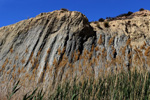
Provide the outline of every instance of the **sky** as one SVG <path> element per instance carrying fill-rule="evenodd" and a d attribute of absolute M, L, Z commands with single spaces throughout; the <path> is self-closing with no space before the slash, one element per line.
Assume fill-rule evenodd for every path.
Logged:
<path fill-rule="evenodd" d="M 78 11 L 84 14 L 89 20 L 90 21 L 98 21 L 99 18 L 114 17 L 118 15 L 123 13 L 127 13 L 129 11 L 135 12 L 142 8 L 149 10 L 150 10 L 150 0 L 0 0 L 0 27 L 5 26 L 16 23 L 22 20 L 24 20 L 28 18 L 34 17 L 39 14 L 43 12 L 49 12 L 63 8 L 65 8 L 71 11 Z"/>

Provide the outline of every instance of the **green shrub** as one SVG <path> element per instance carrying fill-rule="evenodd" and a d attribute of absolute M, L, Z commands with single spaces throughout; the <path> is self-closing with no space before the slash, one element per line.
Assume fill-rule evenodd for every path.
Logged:
<path fill-rule="evenodd" d="M 109 75 L 103 78 L 102 77 L 100 78 L 95 82 L 94 83 L 94 79 L 89 80 L 85 80 L 81 82 L 72 84 L 65 83 L 68 85 L 60 86 L 58 88 L 56 94 L 52 94 L 54 95 L 50 97 L 50 100 L 55 99 L 70 100 L 68 99 L 75 98 L 72 100 L 78 100 L 79 98 L 82 100 L 112 100 L 134 100 L 132 99 L 137 100 L 137 99 L 144 100 L 142 99 L 146 100 L 150 99 L 150 73 L 144 72 L 146 73 L 142 73 L 138 72 L 136 70 L 134 71 L 124 72 L 122 71 L 121 73 L 112 75 Z"/>
<path fill-rule="evenodd" d="M 107 29 L 108 28 L 110 27 L 109 23 L 110 22 L 106 21 L 105 20 L 104 25 Z"/>
<path fill-rule="evenodd" d="M 127 13 L 121 14 L 115 17 L 118 17 L 129 16 L 134 13 L 130 11 Z"/>
<path fill-rule="evenodd" d="M 100 17 L 99 22 L 104 22 L 105 19 L 101 18 Z"/>
<path fill-rule="evenodd" d="M 145 9 L 144 8 L 140 8 L 139 11 L 144 11 Z"/>
<path fill-rule="evenodd" d="M 99 77 L 97 80 L 93 79 L 84 79 L 79 81 L 75 79 L 74 79 L 72 84 L 68 81 L 63 84 L 58 85 L 58 86 L 50 96 L 44 98 L 44 95 L 43 90 L 39 90 L 38 94 L 37 92 L 36 94 L 37 88 L 34 90 L 33 91 L 31 94 L 27 93 L 24 95 L 23 100 L 79 100 L 77 99 L 86 100 L 149 100 L 150 98 L 150 72 L 145 71 L 147 70 L 141 71 L 142 70 L 139 71 L 133 68 L 133 69 L 128 71 L 128 72 L 123 71 L 117 72 L 113 74 L 109 74 L 103 77 Z M 14 94 L 21 88 L 17 88 L 19 82 L 18 82 L 14 85 L 12 94 Z M 11 95 L 9 93 L 9 100 L 11 99 Z M 50 91 L 46 91 L 50 93 L 52 92 Z"/>
<path fill-rule="evenodd" d="M 61 8 L 61 10 L 66 11 L 67 11 L 69 10 L 65 8 Z"/>

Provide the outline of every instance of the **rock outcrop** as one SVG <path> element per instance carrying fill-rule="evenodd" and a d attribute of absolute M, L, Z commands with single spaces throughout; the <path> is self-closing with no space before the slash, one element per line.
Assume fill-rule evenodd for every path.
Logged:
<path fill-rule="evenodd" d="M 149 58 L 149 28 L 150 16 L 141 16 L 137 11 L 138 17 L 134 12 L 131 19 L 115 20 L 108 22 L 109 27 L 105 27 L 106 21 L 102 22 L 89 22 L 85 16 L 79 12 L 75 11 L 60 10 L 47 13 L 42 13 L 34 18 L 31 18 L 27 20 L 24 20 L 15 24 L 7 26 L 0 28 L 0 79 L 1 85 L 5 81 L 10 81 L 21 79 L 23 84 L 28 80 L 29 83 L 41 83 L 52 86 L 57 83 L 77 77 L 79 78 L 88 77 L 86 78 L 92 77 L 96 78 L 103 74 L 101 73 L 113 72 L 119 69 L 117 68 L 123 68 L 128 71 L 132 66 L 140 65 L 138 63 L 142 66 L 150 66 L 147 62 Z M 141 11 L 140 13 L 145 12 L 149 13 L 149 11 Z"/>

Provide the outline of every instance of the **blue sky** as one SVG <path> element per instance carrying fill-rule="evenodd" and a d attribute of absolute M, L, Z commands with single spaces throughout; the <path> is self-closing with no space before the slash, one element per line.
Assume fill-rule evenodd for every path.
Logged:
<path fill-rule="evenodd" d="M 50 12 L 56 10 L 58 10 L 62 8 L 66 8 L 71 11 L 79 11 L 86 15 L 90 22 L 91 21 L 95 21 L 99 19 L 100 18 L 113 17 L 123 13 L 128 13 L 126 12 L 130 11 L 134 12 L 137 11 L 141 8 L 147 9 L 150 10 L 150 0 L 0 0 L 0 27 L 8 25 L 13 24 L 20 21 L 28 18 L 29 17 L 34 17 L 39 14 L 43 12 Z"/>

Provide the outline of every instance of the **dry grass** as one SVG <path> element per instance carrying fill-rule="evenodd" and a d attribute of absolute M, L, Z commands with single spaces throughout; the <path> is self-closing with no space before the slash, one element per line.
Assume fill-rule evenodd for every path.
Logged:
<path fill-rule="evenodd" d="M 99 46 L 100 45 L 103 43 L 102 39 L 102 35 L 100 35 L 98 42 Z"/>
<path fill-rule="evenodd" d="M 13 47 L 11 47 L 10 50 L 11 53 L 13 53 Z"/>
<path fill-rule="evenodd" d="M 99 51 L 99 47 L 97 45 L 95 48 L 95 51 Z"/>
<path fill-rule="evenodd" d="M 147 47 L 144 54 L 145 56 L 149 56 L 150 50 L 150 46 L 148 47 Z"/>
<path fill-rule="evenodd" d="M 122 55 L 125 56 L 126 52 L 126 47 L 125 45 L 122 49 Z"/>
<path fill-rule="evenodd" d="M 54 58 L 53 65 L 56 66 L 58 65 L 57 60 L 58 59 Z"/>
<path fill-rule="evenodd" d="M 143 44 L 143 45 L 140 46 L 140 49 L 145 49 L 146 44 L 145 40 Z"/>
<path fill-rule="evenodd" d="M 114 38 L 115 37 L 111 37 L 108 44 L 109 46 L 113 44 Z"/>
<path fill-rule="evenodd" d="M 126 41 L 126 45 L 130 45 L 131 43 L 131 39 L 130 38 Z"/>
<path fill-rule="evenodd" d="M 37 56 L 38 58 L 41 53 L 41 50 L 39 50 L 37 54 Z"/>
<path fill-rule="evenodd" d="M 21 73 L 21 69 L 19 68 L 18 67 L 18 72 L 16 73 L 20 74 Z"/>
<path fill-rule="evenodd" d="M 5 67 L 9 61 L 7 57 L 3 65 L 2 66 L 2 70 L 6 68 Z"/>
<path fill-rule="evenodd" d="M 26 48 L 25 53 L 28 53 L 28 48 Z"/>
<path fill-rule="evenodd" d="M 47 51 L 47 54 L 49 54 L 51 50 L 50 47 Z"/>
<path fill-rule="evenodd" d="M 59 47 L 58 50 L 58 55 L 62 54 L 61 53 L 61 47 Z"/>
<path fill-rule="evenodd" d="M 26 60 L 25 60 L 24 56 L 23 59 L 21 61 L 22 64 L 24 64 Z"/>
<path fill-rule="evenodd" d="M 32 50 L 30 57 L 29 56 L 29 60 L 30 62 L 33 56 L 33 52 Z"/>
<path fill-rule="evenodd" d="M 13 67 L 14 68 L 17 66 L 14 64 Z"/>
<path fill-rule="evenodd" d="M 135 65 L 141 66 L 145 65 L 144 64 L 148 66 L 150 65 L 149 61 L 150 59 L 150 47 L 147 47 L 146 43 L 144 41 L 144 44 L 139 48 L 136 47 L 131 53 L 125 51 L 127 51 L 127 45 L 130 45 L 131 40 L 129 39 L 127 40 L 126 45 L 125 47 L 124 45 L 120 51 L 121 55 L 116 55 L 116 58 L 113 58 L 113 55 L 118 52 L 113 46 L 114 37 L 109 40 L 109 45 L 112 45 L 111 48 L 112 48 L 112 52 L 108 55 L 111 59 L 112 60 L 108 61 L 107 56 L 107 51 L 105 47 L 101 48 L 98 46 L 102 44 L 102 35 L 100 35 L 98 42 L 99 45 L 96 46 L 92 45 L 91 49 L 87 50 L 85 48 L 81 56 L 79 50 L 76 51 L 71 54 L 73 55 L 71 55 L 74 60 L 73 63 L 69 63 L 67 55 L 65 53 L 66 48 L 63 48 L 63 50 L 60 49 L 60 46 L 58 50 L 58 55 L 63 54 L 63 56 L 60 62 L 58 63 L 57 59 L 55 58 L 53 62 L 53 65 L 46 64 L 46 67 L 45 65 L 43 66 L 47 69 L 44 69 L 40 77 L 40 81 L 42 77 L 43 79 L 42 78 L 43 83 L 45 80 L 46 82 L 45 77 L 47 74 L 44 73 L 49 73 L 50 76 L 47 77 L 53 77 L 53 75 L 56 79 L 60 76 L 57 76 L 60 71 L 62 73 L 67 76 L 64 76 L 69 79 L 74 78 L 75 73 L 77 73 L 82 77 L 86 78 L 91 79 L 91 77 L 95 77 L 95 72 L 99 73 L 98 74 L 98 76 L 108 77 L 111 72 L 110 70 L 113 66 L 112 71 L 119 73 L 118 69 L 119 70 L 124 70 L 124 67 L 126 67 L 126 64 L 123 62 L 127 59 L 124 58 L 127 57 L 129 61 L 129 64 L 132 65 L 137 66 Z M 12 65 L 13 70 L 11 69 L 4 71 L 6 70 L 4 70 L 7 65 L 7 64 L 11 64 L 8 58 L 5 61 L 1 68 L 1 70 L 2 72 L 12 76 L 12 83 L 19 77 L 24 80 L 22 80 L 22 85 L 28 86 L 31 84 L 26 84 L 27 82 L 31 83 L 33 81 L 32 85 L 36 85 L 37 84 L 33 82 L 36 80 L 37 80 L 38 67 L 41 65 L 39 65 L 39 61 L 40 57 L 39 56 L 41 52 L 40 49 L 37 54 L 37 57 L 34 57 L 32 52 L 29 58 L 29 62 L 30 61 L 32 66 L 29 67 L 35 66 L 34 67 L 31 73 L 27 72 L 27 69 L 23 66 L 19 68 L 18 68 L 17 64 Z M 98 69 L 100 71 L 94 70 L 95 66 L 98 67 L 100 66 L 102 69 L 102 67 L 106 70 L 102 70 Z M 23 65 L 26 61 L 24 57 L 23 57 L 21 61 L 21 62 Z M 50 48 L 46 51 L 47 55 L 51 52 Z M 63 68 L 65 68 L 69 71 L 63 73 Z M 78 65 L 77 68 L 75 63 L 79 60 L 80 60 Z M 18 59 L 18 55 L 14 58 L 17 60 Z M 94 57 L 93 54 L 96 52 L 97 53 Z M 47 57 L 49 56 L 46 56 L 45 61 L 47 61 Z M 81 78 L 81 80 L 84 85 L 84 82 Z M 143 50 L 145 50 L 144 54 L 143 51 Z M 146 58 L 144 57 L 145 55 L 146 57 Z M 69 65 L 68 66 L 68 67 L 65 66 Z M 131 69 L 134 70 L 136 69 Z"/>

